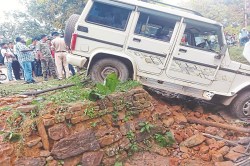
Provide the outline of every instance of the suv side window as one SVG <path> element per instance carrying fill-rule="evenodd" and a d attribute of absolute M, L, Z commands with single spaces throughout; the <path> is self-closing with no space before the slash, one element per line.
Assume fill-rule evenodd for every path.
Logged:
<path fill-rule="evenodd" d="M 98 2 L 94 2 L 94 3 L 87 17 L 86 21 L 92 23 L 105 26 L 105 27 L 109 27 L 115 29 L 121 30 L 125 30 L 127 25 L 128 20 L 131 12 L 131 10 L 120 7 L 102 3 Z"/>
<path fill-rule="evenodd" d="M 185 20 L 186 25 L 186 29 L 182 39 L 181 41 L 181 45 L 188 46 L 203 50 L 208 51 L 215 52 L 219 52 L 221 48 L 222 44 L 220 32 L 221 32 L 221 28 L 214 25 L 200 22 L 196 21 L 189 20 Z"/>
<path fill-rule="evenodd" d="M 165 42 L 170 42 L 175 25 L 177 21 L 178 20 L 167 18 L 167 17 L 150 14 L 145 13 L 141 12 L 140 15 L 135 31 L 135 34 L 150 38 L 151 38 L 164 41 Z"/>

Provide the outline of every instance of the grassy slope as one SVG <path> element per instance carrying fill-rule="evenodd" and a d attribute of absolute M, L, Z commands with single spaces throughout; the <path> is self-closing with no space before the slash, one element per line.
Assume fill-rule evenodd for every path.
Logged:
<path fill-rule="evenodd" d="M 229 50 L 231 59 L 235 61 L 247 64 L 249 64 L 245 58 L 244 58 L 242 54 L 243 52 L 244 47 L 233 46 L 235 47 L 230 47 Z"/>

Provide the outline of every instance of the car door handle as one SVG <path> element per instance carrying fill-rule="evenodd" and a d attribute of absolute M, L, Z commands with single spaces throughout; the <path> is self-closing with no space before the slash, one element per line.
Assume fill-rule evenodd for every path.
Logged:
<path fill-rule="evenodd" d="M 83 26 L 79 26 L 78 25 L 77 30 L 83 32 L 88 33 L 88 27 Z"/>
<path fill-rule="evenodd" d="M 184 53 L 188 52 L 187 51 L 186 49 L 179 49 L 179 52 Z"/>
<path fill-rule="evenodd" d="M 134 42 L 139 42 L 137 43 L 141 42 L 141 39 L 135 38 L 134 38 L 133 39 Z"/>

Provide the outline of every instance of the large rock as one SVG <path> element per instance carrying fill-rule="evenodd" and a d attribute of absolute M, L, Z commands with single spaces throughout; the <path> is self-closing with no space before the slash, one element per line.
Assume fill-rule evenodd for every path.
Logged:
<path fill-rule="evenodd" d="M 122 138 L 122 134 L 118 131 L 120 130 L 115 129 L 117 130 L 114 130 L 114 131 L 110 133 L 110 135 L 105 136 L 99 139 L 100 146 L 103 147 L 110 145 L 118 141 Z"/>
<path fill-rule="evenodd" d="M 39 119 L 37 123 L 38 132 L 41 138 L 43 145 L 43 146 L 45 150 L 49 150 L 49 142 L 47 133 L 44 125 L 42 119 Z"/>
<path fill-rule="evenodd" d="M 87 166 L 99 166 L 101 163 L 102 159 L 104 155 L 104 152 L 86 152 L 88 153 L 84 153 L 82 157 L 82 165 Z"/>
<path fill-rule="evenodd" d="M 100 146 L 97 140 L 96 139 L 94 132 L 90 130 L 86 130 L 75 134 L 69 137 L 62 139 L 57 143 L 53 146 L 53 148 L 51 152 L 52 156 L 56 159 L 64 159 L 75 156 L 81 154 L 85 152 L 99 150 L 100 148 Z"/>
<path fill-rule="evenodd" d="M 25 113 L 28 113 L 32 111 L 34 111 L 38 109 L 38 106 L 34 105 L 23 105 L 25 106 L 21 106 L 17 108 L 17 112 L 18 111 Z"/>
<path fill-rule="evenodd" d="M 238 160 L 239 158 L 243 156 L 241 153 L 234 152 L 232 149 L 229 153 L 224 156 L 225 158 L 234 162 Z"/>
<path fill-rule="evenodd" d="M 15 166 L 44 166 L 46 164 L 46 160 L 43 158 L 38 158 L 24 157 L 25 158 L 20 158 L 15 161 Z"/>
<path fill-rule="evenodd" d="M 198 145 L 205 141 L 206 138 L 201 134 L 197 134 L 187 139 L 180 144 L 180 146 L 184 146 L 190 148 Z"/>
<path fill-rule="evenodd" d="M 36 145 L 41 141 L 41 137 L 35 137 L 33 138 L 26 143 L 28 147 L 32 147 Z"/>
<path fill-rule="evenodd" d="M 173 113 L 175 121 L 177 124 L 182 124 L 180 125 L 185 124 L 187 123 L 187 119 L 186 118 L 182 113 L 174 112 Z"/>
<path fill-rule="evenodd" d="M 60 124 L 56 125 L 48 129 L 48 134 L 51 139 L 56 141 L 61 139 L 68 135 L 69 133 L 69 131 L 66 125 L 64 124 Z"/>

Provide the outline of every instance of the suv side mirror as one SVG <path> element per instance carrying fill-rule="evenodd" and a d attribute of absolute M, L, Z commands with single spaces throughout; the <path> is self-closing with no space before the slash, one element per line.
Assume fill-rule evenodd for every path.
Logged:
<path fill-rule="evenodd" d="M 224 56 L 228 48 L 228 46 L 227 45 L 223 45 L 222 49 L 221 50 L 218 55 L 215 56 L 215 59 L 221 59 L 222 56 Z"/>

